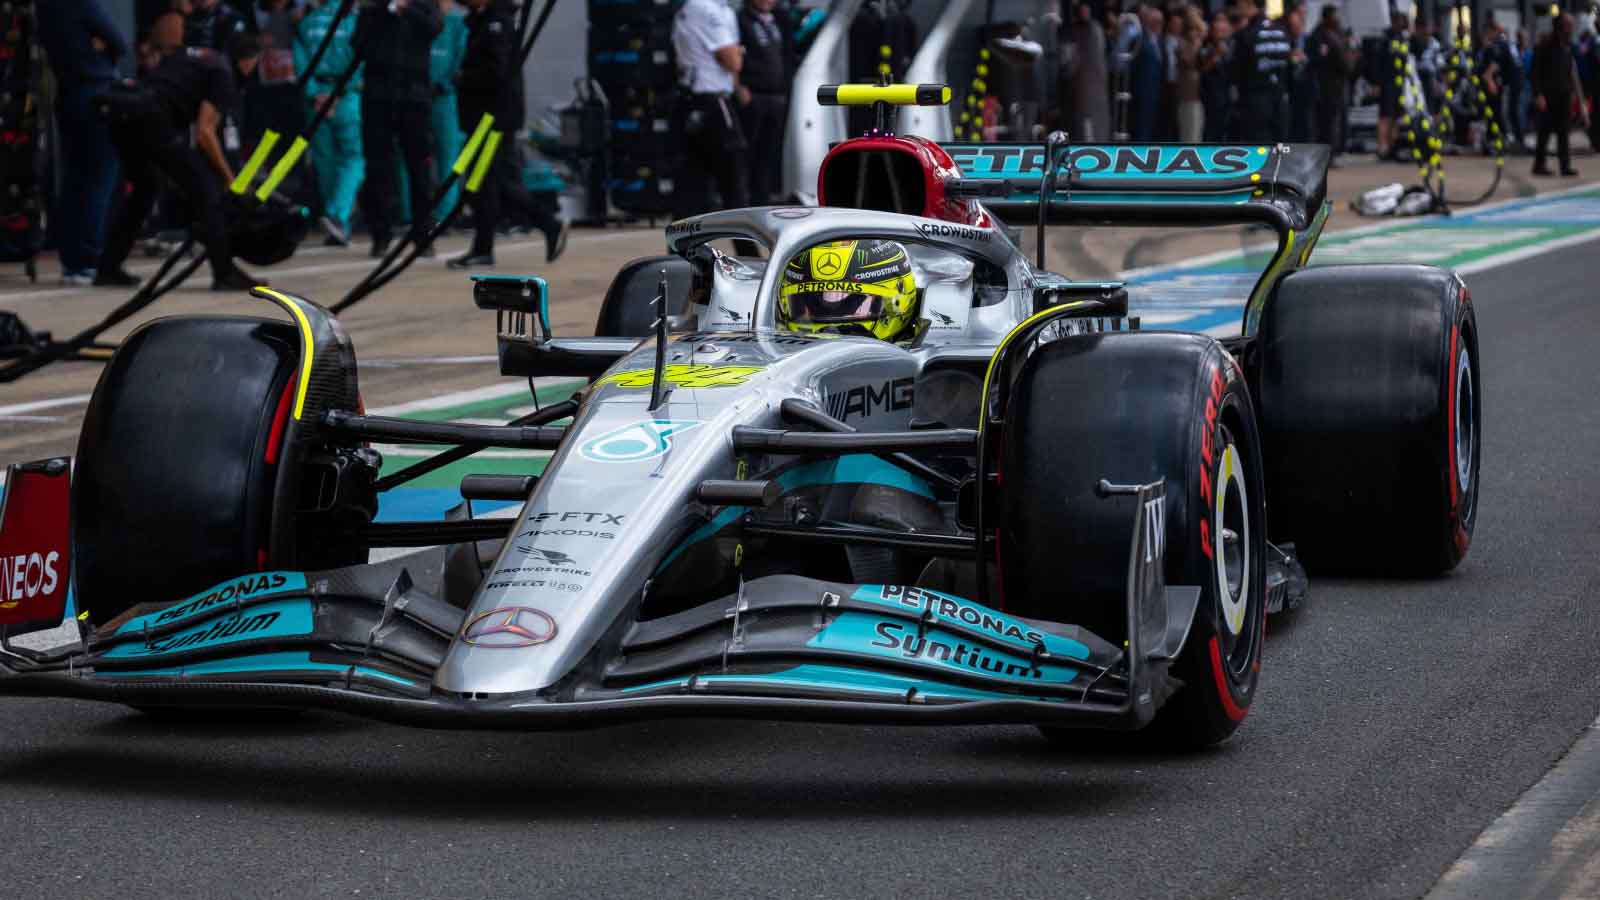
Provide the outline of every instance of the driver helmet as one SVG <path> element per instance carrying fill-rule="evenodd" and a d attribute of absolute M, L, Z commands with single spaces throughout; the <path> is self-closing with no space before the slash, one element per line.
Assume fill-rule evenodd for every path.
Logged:
<path fill-rule="evenodd" d="M 917 319 L 920 296 L 905 246 L 889 240 L 841 240 L 822 244 L 797 254 L 786 265 L 778 303 L 777 320 L 780 327 L 797 332 L 865 335 L 888 341 L 900 339 Z"/>

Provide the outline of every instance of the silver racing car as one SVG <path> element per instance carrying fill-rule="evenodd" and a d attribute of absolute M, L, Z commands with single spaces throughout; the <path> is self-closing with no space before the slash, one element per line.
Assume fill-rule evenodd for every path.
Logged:
<path fill-rule="evenodd" d="M 896 723 L 1028 723 L 1060 738 L 1075 728 L 1137 730 L 1165 747 L 1215 744 L 1236 730 L 1257 691 L 1266 616 L 1305 597 L 1304 570 L 1437 573 L 1463 558 L 1475 523 L 1479 425 L 1476 323 L 1465 287 L 1453 273 L 1419 266 L 1305 267 L 1327 217 L 1325 147 L 941 145 L 881 134 L 835 146 L 820 174 L 819 205 L 711 212 L 667 227 L 667 254 L 622 267 L 591 338 L 550 334 L 548 285 L 537 277 L 484 277 L 472 286 L 478 307 L 494 311 L 503 374 L 587 378 L 577 395 L 502 426 L 412 421 L 363 413 L 354 350 L 334 317 L 308 299 L 258 288 L 282 317 L 184 316 L 153 321 L 130 335 L 104 372 L 87 413 L 76 457 L 12 466 L 3 510 L 0 693 L 91 698 L 145 707 L 324 708 L 428 727 L 548 729 L 672 715 Z M 1029 259 L 1011 226 L 1119 223 L 1264 223 L 1280 240 L 1228 338 L 1144 329 L 1121 284 L 1074 282 Z M 521 501 L 517 517 L 373 522 L 379 493 L 488 447 L 550 450 L 543 473 L 466 477 L 463 497 Z M 59 623 L 71 589 L 82 640 L 49 653 L 19 649 L 8 637 Z M 437 456 L 381 478 L 373 441 L 448 446 Z M 948 92 L 893 87 L 823 94 L 836 102 L 935 102 Z M 443 547 L 442 574 L 423 577 L 420 556 L 368 563 L 373 547 Z M 729 239 L 761 245 L 760 258 L 723 253 Z"/>

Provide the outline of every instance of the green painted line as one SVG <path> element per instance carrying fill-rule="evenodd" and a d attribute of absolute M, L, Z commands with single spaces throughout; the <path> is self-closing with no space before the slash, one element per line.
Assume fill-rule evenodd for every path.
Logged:
<path fill-rule="evenodd" d="M 404 413 L 404 418 L 434 422 L 469 421 L 483 423 L 507 423 L 533 410 L 536 396 L 538 406 L 547 406 L 567 399 L 587 382 L 577 380 L 540 386 L 532 397 L 525 391 L 516 391 L 503 396 L 439 406 Z M 542 473 L 548 461 L 549 453 L 542 451 L 486 449 L 463 460 L 444 467 L 406 484 L 408 488 L 457 488 L 465 474 L 529 475 Z M 381 474 L 391 474 L 447 447 L 431 445 L 409 445 L 405 447 L 386 446 L 380 449 L 385 458 Z"/>

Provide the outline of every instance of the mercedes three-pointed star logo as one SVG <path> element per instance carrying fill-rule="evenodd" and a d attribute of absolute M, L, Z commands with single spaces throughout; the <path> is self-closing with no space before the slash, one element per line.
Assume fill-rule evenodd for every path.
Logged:
<path fill-rule="evenodd" d="M 820 275 L 829 276 L 838 274 L 841 268 L 841 259 L 837 253 L 828 252 L 821 254 L 816 264 L 816 270 Z"/>
<path fill-rule="evenodd" d="M 543 611 L 527 607 L 501 607 L 473 618 L 463 629 L 461 635 L 463 642 L 470 645 L 489 648 L 523 648 L 547 642 L 556 635 L 557 627 L 554 619 Z"/>

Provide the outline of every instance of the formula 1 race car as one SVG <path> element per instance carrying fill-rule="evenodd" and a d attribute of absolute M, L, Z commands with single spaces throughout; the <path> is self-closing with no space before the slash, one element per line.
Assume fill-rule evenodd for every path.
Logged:
<path fill-rule="evenodd" d="M 50 653 L 3 645 L 0 693 L 90 698 L 149 708 L 324 708 L 426 727 L 548 729 L 672 715 L 898 723 L 1029 723 L 1059 738 L 1073 728 L 1136 730 L 1163 747 L 1211 745 L 1234 732 L 1256 693 L 1266 616 L 1305 595 L 1301 558 L 1314 570 L 1425 574 L 1450 569 L 1466 554 L 1475 518 L 1479 442 L 1477 334 L 1466 286 L 1451 272 L 1411 265 L 1304 267 L 1326 220 L 1326 147 L 953 145 L 879 134 L 835 146 L 820 173 L 819 205 L 711 212 L 667 227 L 668 255 L 626 265 L 603 303 L 595 337 L 551 337 L 548 286 L 538 277 L 478 277 L 476 305 L 495 312 L 503 375 L 587 377 L 579 394 L 504 426 L 413 421 L 364 414 L 353 347 L 333 316 L 305 298 L 258 288 L 289 320 L 212 316 L 161 318 L 132 333 L 105 370 L 88 409 L 76 456 L 12 467 L 0 529 L 4 637 L 59 623 L 70 586 L 83 640 Z M 1031 264 L 1005 223 L 1265 223 L 1280 239 L 1232 337 L 1141 330 L 1120 284 L 1075 282 Z M 551 450 L 541 475 L 467 477 L 463 497 L 521 501 L 517 517 L 374 523 L 378 493 L 489 446 Z M 936 102 L 949 92 L 924 86 L 823 88 L 833 103 Z M 451 445 L 439 456 L 380 478 L 373 442 Z M 367 563 L 372 547 L 447 547 L 437 585 L 423 583 L 414 560 Z M 765 246 L 763 260 L 716 250 L 727 238 Z"/>

